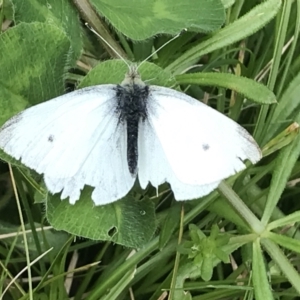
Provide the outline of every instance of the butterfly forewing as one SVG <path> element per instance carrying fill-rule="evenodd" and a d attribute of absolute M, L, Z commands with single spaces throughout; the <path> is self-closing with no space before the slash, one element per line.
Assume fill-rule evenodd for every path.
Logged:
<path fill-rule="evenodd" d="M 139 130 L 140 133 L 139 138 L 139 147 L 138 176 L 141 187 L 145 189 L 150 181 L 153 187 L 157 188 L 161 183 L 167 182 L 170 184 L 176 200 L 185 200 L 194 199 L 206 195 L 218 186 L 219 182 L 212 182 L 211 184 L 201 185 L 191 185 L 184 183 L 177 178 L 169 162 L 152 125 L 148 121 L 141 122 Z"/>
<path fill-rule="evenodd" d="M 27 166 L 44 175 L 46 185 L 50 192 L 55 193 L 62 191 L 62 199 L 70 196 L 70 202 L 73 203 L 79 199 L 81 189 L 87 184 L 95 188 L 92 197 L 96 204 L 105 204 L 116 200 L 126 195 L 133 185 L 134 180 L 128 170 L 126 159 L 127 140 L 124 125 L 119 123 L 118 117 L 115 113 L 115 85 L 102 85 L 76 91 L 30 108 L 21 113 L 6 123 L 0 133 L 0 147 L 6 152 L 15 158 L 20 159 Z"/>

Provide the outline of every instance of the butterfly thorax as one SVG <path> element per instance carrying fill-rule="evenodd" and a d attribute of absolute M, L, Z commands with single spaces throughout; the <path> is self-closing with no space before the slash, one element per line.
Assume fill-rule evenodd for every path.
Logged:
<path fill-rule="evenodd" d="M 116 112 L 118 116 L 119 123 L 125 127 L 127 132 L 127 161 L 129 170 L 132 175 L 135 176 L 137 172 L 138 152 L 138 133 L 139 123 L 147 118 L 147 101 L 149 94 L 149 87 L 142 82 L 138 73 L 134 70 L 128 72 L 124 80 L 121 85 L 117 85 L 116 90 L 117 105 Z"/>

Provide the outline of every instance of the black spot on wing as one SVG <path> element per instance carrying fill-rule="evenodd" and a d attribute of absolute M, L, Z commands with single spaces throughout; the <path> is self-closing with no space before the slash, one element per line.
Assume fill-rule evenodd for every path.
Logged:
<path fill-rule="evenodd" d="M 206 151 L 210 149 L 210 148 L 209 144 L 202 144 L 202 147 L 204 151 Z"/>
<path fill-rule="evenodd" d="M 48 136 L 48 141 L 52 143 L 54 140 L 54 134 L 53 136 L 52 134 Z"/>

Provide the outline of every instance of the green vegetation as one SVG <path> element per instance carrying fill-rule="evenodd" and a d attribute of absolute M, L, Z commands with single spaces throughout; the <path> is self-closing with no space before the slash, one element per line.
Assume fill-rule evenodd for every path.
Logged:
<path fill-rule="evenodd" d="M 254 136 L 261 148 L 264 157 L 258 164 L 222 182 L 218 189 L 204 198 L 185 202 L 176 202 L 168 185 L 162 185 L 158 192 L 149 186 L 145 192 L 137 184 L 127 197 L 112 204 L 95 207 L 90 199 L 90 189 L 86 187 L 75 206 L 55 195 L 48 194 L 41 177 L 0 151 L 0 285 L 0 299 L 24 299 L 156 300 L 277 299 L 290 300 L 300 296 L 299 256 L 300 252 L 299 209 L 300 139 L 297 128 L 300 118 L 300 65 L 299 54 L 300 0 L 278 0 L 253 1 L 237 0 L 90 0 L 90 5 L 87 1 L 69 0 L 0 0 L 0 125 L 25 108 L 53 98 L 75 88 L 106 83 L 121 83 L 128 67 L 113 50 L 95 36 L 83 23 L 87 22 L 128 62 L 140 62 L 182 30 L 186 28 L 178 38 L 170 42 L 139 68 L 143 80 L 148 83 L 180 89 L 195 98 L 204 101 L 242 125 Z"/>

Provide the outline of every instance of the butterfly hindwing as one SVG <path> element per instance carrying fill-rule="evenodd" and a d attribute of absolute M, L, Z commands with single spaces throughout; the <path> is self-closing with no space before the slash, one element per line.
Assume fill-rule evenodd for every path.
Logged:
<path fill-rule="evenodd" d="M 149 182 L 156 188 L 162 183 L 167 182 L 170 184 L 176 200 L 186 200 L 198 198 L 207 194 L 213 190 L 218 186 L 219 182 L 212 182 L 211 184 L 201 185 L 192 185 L 184 183 L 177 178 L 168 160 L 154 129 L 148 120 L 140 123 L 139 132 L 139 146 L 138 175 L 140 184 L 143 189 L 145 189 Z"/>

